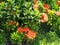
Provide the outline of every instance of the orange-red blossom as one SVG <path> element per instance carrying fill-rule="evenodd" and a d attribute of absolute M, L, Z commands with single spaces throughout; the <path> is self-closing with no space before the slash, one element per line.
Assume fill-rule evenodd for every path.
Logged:
<path fill-rule="evenodd" d="M 23 27 L 20 27 L 17 29 L 19 33 L 25 33 L 25 37 L 29 39 L 34 39 L 36 36 L 36 32 L 35 32 L 31 30 L 27 27 L 21 28 Z"/>
<path fill-rule="evenodd" d="M 34 39 L 36 36 L 36 32 L 35 32 L 31 30 L 29 30 L 27 34 L 24 35 L 29 39 Z"/>
<path fill-rule="evenodd" d="M 42 24 L 43 23 L 48 21 L 48 17 L 46 13 L 42 13 L 41 20 Z"/>
<path fill-rule="evenodd" d="M 49 13 L 50 12 L 49 5 L 48 4 L 44 4 L 44 7 L 46 11 L 46 13 Z"/>
<path fill-rule="evenodd" d="M 36 4 L 34 4 L 33 7 L 33 9 L 38 9 L 38 5 Z"/>
<path fill-rule="evenodd" d="M 59 11 L 55 11 L 55 14 L 58 16 L 60 16 L 60 12 Z"/>

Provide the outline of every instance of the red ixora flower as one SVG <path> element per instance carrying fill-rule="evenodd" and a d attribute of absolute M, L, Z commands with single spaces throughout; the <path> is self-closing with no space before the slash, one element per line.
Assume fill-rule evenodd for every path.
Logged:
<path fill-rule="evenodd" d="M 49 9 L 49 5 L 48 4 L 44 4 L 44 7 L 45 9 Z"/>
<path fill-rule="evenodd" d="M 60 16 L 60 12 L 56 11 L 55 10 L 55 14 L 58 16 Z"/>
<path fill-rule="evenodd" d="M 27 34 L 24 35 L 29 39 L 34 39 L 36 36 L 36 32 L 29 30 Z"/>
<path fill-rule="evenodd" d="M 23 32 L 25 32 L 25 33 L 29 31 L 30 29 L 28 27 L 24 27 Z"/>
<path fill-rule="evenodd" d="M 60 1 L 57 2 L 58 6 L 60 6 Z"/>
<path fill-rule="evenodd" d="M 22 33 L 23 32 L 23 28 L 22 27 L 18 27 L 17 29 L 19 33 Z"/>
<path fill-rule="evenodd" d="M 48 21 L 48 17 L 46 13 L 42 13 L 41 22 L 43 23 Z"/>

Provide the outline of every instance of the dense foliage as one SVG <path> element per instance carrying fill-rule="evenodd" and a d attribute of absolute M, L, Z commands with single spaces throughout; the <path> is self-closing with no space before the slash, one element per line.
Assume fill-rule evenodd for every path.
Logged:
<path fill-rule="evenodd" d="M 40 45 L 40 41 L 42 40 L 48 42 L 52 42 L 56 40 L 60 40 L 60 1 L 56 0 L 0 0 L 0 44 L 3 45 Z"/>

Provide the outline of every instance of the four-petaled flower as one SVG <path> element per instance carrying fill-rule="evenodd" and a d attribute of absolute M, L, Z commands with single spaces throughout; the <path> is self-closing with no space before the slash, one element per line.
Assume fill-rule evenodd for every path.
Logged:
<path fill-rule="evenodd" d="M 60 16 L 60 12 L 56 11 L 55 10 L 55 14 L 58 16 Z"/>
<path fill-rule="evenodd" d="M 38 9 L 38 5 L 36 4 L 34 4 L 33 7 L 33 9 Z"/>
<path fill-rule="evenodd" d="M 48 17 L 46 13 L 42 13 L 41 22 L 43 23 L 48 21 Z"/>
<path fill-rule="evenodd" d="M 31 30 L 30 31 L 29 30 L 27 34 L 24 35 L 29 39 L 34 39 L 36 36 L 36 32 L 35 32 Z"/>
<path fill-rule="evenodd" d="M 48 4 L 44 4 L 44 7 L 45 9 L 49 9 L 49 5 Z"/>
<path fill-rule="evenodd" d="M 18 29 L 17 29 L 19 33 L 23 33 L 23 28 L 22 27 L 18 27 Z"/>

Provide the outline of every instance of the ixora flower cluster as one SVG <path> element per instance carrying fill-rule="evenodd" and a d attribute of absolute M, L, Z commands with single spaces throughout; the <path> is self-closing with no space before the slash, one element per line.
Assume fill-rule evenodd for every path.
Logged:
<path fill-rule="evenodd" d="M 26 40 L 32 40 L 36 38 L 37 34 L 38 33 L 34 31 L 27 27 L 18 27 L 16 32 L 13 32 L 11 35 L 11 40 L 13 43 L 12 44 L 16 43 L 16 41 L 18 45 L 19 44 L 23 41 Z"/>
<path fill-rule="evenodd" d="M 36 32 L 33 31 L 27 27 L 21 28 L 23 27 L 20 27 L 17 29 L 19 33 L 24 33 L 25 37 L 27 37 L 29 39 L 34 39 L 36 36 Z"/>
<path fill-rule="evenodd" d="M 36 32 L 35 32 L 27 27 L 18 27 L 17 29 L 18 33 L 24 33 L 25 37 L 27 37 L 29 39 L 34 39 L 36 36 Z M 7 23 L 11 26 L 14 25 L 18 26 L 19 24 L 15 21 L 11 20 Z"/>
<path fill-rule="evenodd" d="M 49 5 L 48 4 L 44 4 L 44 8 L 45 8 L 47 13 L 48 13 L 52 10 L 49 9 Z M 60 16 L 60 12 L 58 11 L 54 11 L 54 13 L 58 16 Z M 60 6 L 59 2 L 60 4 L 60 2 L 59 0 L 57 4 L 59 5 L 57 6 Z"/>
<path fill-rule="evenodd" d="M 43 23 L 48 21 L 48 15 L 46 14 L 50 14 L 48 13 L 52 12 L 58 16 L 60 16 L 60 12 L 58 11 L 53 11 L 48 8 L 50 8 L 48 4 L 43 4 L 43 7 L 46 11 L 46 13 L 41 13 L 41 22 Z M 34 0 L 34 2 L 33 9 L 38 10 L 39 8 L 38 3 L 37 5 L 38 0 Z M 57 5 L 60 6 L 60 1 L 59 2 L 58 0 Z"/>

